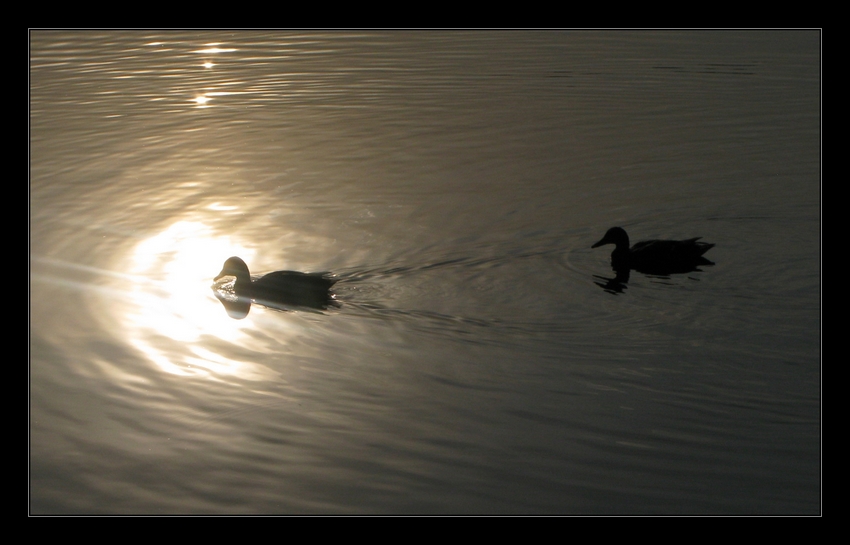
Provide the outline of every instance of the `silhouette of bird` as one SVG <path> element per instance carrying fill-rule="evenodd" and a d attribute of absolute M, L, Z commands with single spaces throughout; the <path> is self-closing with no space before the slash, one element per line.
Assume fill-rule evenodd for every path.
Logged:
<path fill-rule="evenodd" d="M 305 273 L 293 271 L 276 271 L 252 280 L 247 266 L 241 258 L 235 256 L 227 259 L 221 271 L 213 280 L 217 281 L 227 276 L 232 276 L 236 278 L 233 288 L 236 296 L 244 301 L 238 308 L 245 310 L 243 317 L 247 314 L 251 301 L 270 307 L 287 309 L 293 307 L 302 307 L 316 309 L 325 309 L 334 302 L 330 290 L 335 283 L 336 279 L 327 277 L 326 273 Z M 225 303 L 224 299 L 219 296 L 220 300 Z"/>
<path fill-rule="evenodd" d="M 699 265 L 713 265 L 714 263 L 702 256 L 710 249 L 716 245 L 699 241 L 701 237 L 684 240 L 653 240 L 638 242 L 633 246 L 629 247 L 629 238 L 625 230 L 619 227 L 611 227 L 601 240 L 594 244 L 591 248 L 595 248 L 608 244 L 614 244 L 616 248 L 612 251 L 611 258 L 612 267 L 616 270 L 627 269 L 633 269 L 646 274 L 665 275 L 695 271 Z"/>

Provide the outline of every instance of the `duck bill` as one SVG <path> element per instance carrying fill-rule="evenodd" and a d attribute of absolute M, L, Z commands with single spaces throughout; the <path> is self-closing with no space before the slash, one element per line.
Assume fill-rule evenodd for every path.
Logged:
<path fill-rule="evenodd" d="M 591 246 L 592 249 L 595 248 L 602 246 L 606 244 L 612 243 L 604 238 L 599 241 Z"/>

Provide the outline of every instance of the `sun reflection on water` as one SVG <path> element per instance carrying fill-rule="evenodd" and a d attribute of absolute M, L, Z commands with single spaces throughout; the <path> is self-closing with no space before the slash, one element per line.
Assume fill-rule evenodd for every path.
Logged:
<path fill-rule="evenodd" d="M 131 289 L 130 298 L 135 304 L 122 316 L 130 342 L 163 371 L 177 375 L 217 377 L 227 375 L 252 380 L 267 376 L 270 371 L 250 362 L 234 361 L 201 346 L 200 341 L 205 337 L 238 344 L 246 338 L 245 330 L 253 327 L 250 319 L 239 322 L 231 320 L 211 292 L 212 279 L 227 257 L 238 254 L 250 260 L 254 252 L 227 236 L 217 235 L 204 223 L 192 221 L 178 221 L 160 233 L 141 242 L 133 250 L 129 264 L 130 274 L 150 279 L 153 283 L 135 283 Z M 162 346 L 172 346 L 167 351 Z"/>

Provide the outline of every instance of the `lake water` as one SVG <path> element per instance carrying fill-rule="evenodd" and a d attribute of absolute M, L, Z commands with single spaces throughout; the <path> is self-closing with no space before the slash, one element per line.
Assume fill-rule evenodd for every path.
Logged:
<path fill-rule="evenodd" d="M 820 514 L 821 510 L 821 63 L 818 31 L 606 32 L 163 32 L 31 31 L 30 36 L 30 158 L 29 489 L 31 514 L 291 514 Z M 253 304 L 244 320 L 231 318 L 210 287 L 226 258 L 240 255 L 256 276 L 280 269 L 335 275 L 335 307 L 280 310 Z M 616 224 L 635 240 L 704 237 L 715 265 L 666 277 L 632 272 L 627 282 L 615 282 L 608 247 L 589 248 Z"/>

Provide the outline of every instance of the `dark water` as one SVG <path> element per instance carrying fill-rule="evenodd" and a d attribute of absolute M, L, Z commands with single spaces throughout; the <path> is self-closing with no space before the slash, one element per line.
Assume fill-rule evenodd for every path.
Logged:
<path fill-rule="evenodd" d="M 299 513 L 820 514 L 820 36 L 818 32 L 33 32 L 30 46 L 30 513 Z M 257 275 L 280 269 L 335 274 L 337 307 L 283 311 L 253 305 L 244 320 L 231 319 L 209 286 L 229 256 L 240 255 Z M 667 278 L 633 272 L 621 292 L 605 290 L 611 246 L 589 249 L 613 224 L 625 227 L 634 239 L 705 237 L 714 266 Z"/>

